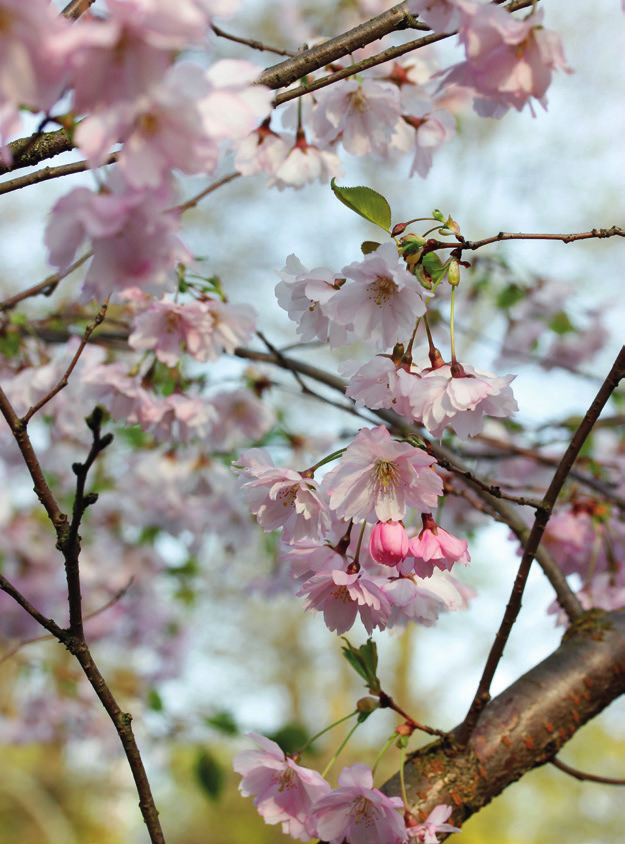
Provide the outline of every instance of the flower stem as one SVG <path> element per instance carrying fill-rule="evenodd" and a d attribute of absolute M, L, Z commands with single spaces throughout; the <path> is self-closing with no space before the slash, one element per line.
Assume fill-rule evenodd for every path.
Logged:
<path fill-rule="evenodd" d="M 322 777 L 325 778 L 329 770 L 336 760 L 341 752 L 348 742 L 353 734 L 360 724 L 360 722 L 357 722 L 347 735 L 345 739 L 342 743 L 339 748 L 330 760 L 322 773 Z"/>

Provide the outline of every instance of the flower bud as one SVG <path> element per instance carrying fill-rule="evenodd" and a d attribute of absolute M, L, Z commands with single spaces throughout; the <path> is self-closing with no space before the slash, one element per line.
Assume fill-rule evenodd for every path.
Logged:
<path fill-rule="evenodd" d="M 378 522 L 372 530 L 369 542 L 369 553 L 376 562 L 389 566 L 396 566 L 404 560 L 408 552 L 409 546 L 409 540 L 404 525 L 399 521 Z"/>

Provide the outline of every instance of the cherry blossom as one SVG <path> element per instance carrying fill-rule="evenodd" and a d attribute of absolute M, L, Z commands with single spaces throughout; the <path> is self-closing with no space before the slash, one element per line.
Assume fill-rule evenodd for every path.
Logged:
<path fill-rule="evenodd" d="M 110 186 L 112 191 L 97 193 L 84 188 L 76 188 L 56 203 L 46 229 L 45 242 L 48 248 L 50 264 L 65 270 L 74 258 L 77 249 L 86 238 L 91 238 L 93 258 L 83 284 L 82 294 L 85 301 L 94 298 L 101 300 L 114 291 L 136 286 L 158 293 L 174 286 L 176 262 L 192 264 L 193 258 L 178 236 L 180 213 L 169 209 L 173 196 L 173 185 L 162 185 L 158 191 L 127 192 L 119 179 L 112 178 Z"/>
<path fill-rule="evenodd" d="M 304 610 L 323 611 L 324 621 L 329 630 L 341 635 L 352 627 L 358 614 L 368 634 L 372 634 L 374 627 L 384 631 L 391 609 L 390 602 L 384 593 L 374 581 L 361 573 L 350 574 L 341 569 L 325 570 L 314 575 L 305 582 L 297 593 L 299 597 L 305 597 Z"/>
<path fill-rule="evenodd" d="M 243 776 L 239 789 L 244 797 L 255 795 L 253 803 L 267 824 L 281 823 L 283 832 L 306 842 L 311 836 L 307 829 L 308 818 L 314 804 L 331 791 L 330 786 L 318 772 L 299 765 L 286 755 L 275 742 L 257 734 L 249 733 L 246 735 L 258 744 L 262 750 L 245 750 L 238 753 L 233 760 L 233 769 Z"/>
<path fill-rule="evenodd" d="M 395 566 L 404 560 L 408 553 L 409 547 L 409 541 L 404 525 L 400 522 L 393 521 L 383 522 L 379 521 L 371 532 L 369 540 L 369 552 L 375 561 L 387 566 Z"/>
<path fill-rule="evenodd" d="M 340 159 L 335 153 L 327 150 L 322 150 L 315 146 L 307 143 L 303 131 L 298 130 L 295 144 L 267 182 L 270 187 L 276 186 L 280 191 L 287 187 L 301 188 L 306 184 L 317 181 L 328 182 L 333 178 L 337 178 L 343 175 Z"/>
<path fill-rule="evenodd" d="M 556 32 L 541 27 L 542 10 L 533 13 L 524 20 L 518 20 L 500 7 L 492 4 L 479 4 L 460 32 L 460 38 L 465 47 L 467 60 L 451 68 L 444 78 L 444 85 L 455 84 L 472 88 L 475 92 L 474 109 L 483 117 L 501 117 L 511 106 L 520 111 L 533 97 L 546 108 L 546 92 L 551 82 L 552 71 L 557 68 L 570 72 L 565 61 L 559 36 Z"/>
<path fill-rule="evenodd" d="M 466 565 L 470 560 L 468 552 L 468 541 L 460 539 L 450 534 L 438 526 L 430 514 L 423 514 L 423 528 L 419 534 L 409 542 L 409 552 L 416 560 L 414 564 L 414 570 L 421 577 L 431 577 L 435 566 L 442 570 L 450 571 L 454 563 L 459 562 Z M 405 563 L 401 568 L 404 574 L 408 573 Z"/>
<path fill-rule="evenodd" d="M 373 786 L 373 776 L 369 767 L 361 763 L 356 763 L 343 769 L 338 777 L 339 787 L 317 801 L 312 812 L 315 834 L 330 844 L 340 844 L 345 840 L 350 844 L 372 844 L 372 842 L 385 842 L 385 844 L 398 844 L 404 840 L 406 833 L 403 817 L 397 810 L 403 809 L 403 803 L 400 797 L 389 798 Z"/>
<path fill-rule="evenodd" d="M 475 436 L 482 431 L 484 414 L 504 418 L 519 409 L 509 385 L 515 376 L 511 375 L 499 377 L 466 364 L 445 365 L 439 368 L 422 372 L 420 378 L 414 380 L 409 397 L 414 419 L 421 422 L 433 436 L 440 438 L 447 427 L 451 426 L 461 439 Z"/>
<path fill-rule="evenodd" d="M 414 377 L 401 366 L 396 365 L 390 356 L 379 355 L 364 364 L 353 361 L 345 361 L 339 364 L 339 371 L 341 375 L 349 377 L 349 383 L 346 389 L 346 395 L 354 400 L 356 407 L 366 406 L 371 409 L 390 408 L 402 415 L 410 416 L 411 410 L 408 398 Z"/>
<path fill-rule="evenodd" d="M 329 145 L 340 137 L 345 150 L 352 155 L 364 155 L 371 152 L 384 156 L 388 154 L 397 122 L 400 118 L 399 93 L 397 87 L 389 83 L 370 79 L 359 81 L 355 79 L 345 79 L 319 92 L 310 125 L 316 140 L 323 146 Z"/>
<path fill-rule="evenodd" d="M 452 807 L 445 804 L 439 804 L 430 813 L 423 823 L 416 823 L 412 826 L 407 824 L 408 842 L 414 842 L 414 844 L 438 844 L 437 833 L 446 833 L 461 832 L 460 829 L 446 823 L 452 812 Z"/>
<path fill-rule="evenodd" d="M 289 145 L 285 138 L 272 131 L 269 127 L 270 118 L 267 118 L 259 128 L 255 130 L 244 139 L 235 144 L 236 151 L 234 164 L 237 170 L 244 176 L 250 176 L 262 171 L 274 175 L 289 153 Z"/>
<path fill-rule="evenodd" d="M 305 478 L 291 468 L 275 467 L 269 454 L 264 449 L 254 448 L 246 450 L 233 466 L 233 470 L 247 479 L 242 485 L 245 500 L 261 526 L 267 532 L 282 526 L 282 538 L 288 542 L 311 538 L 321 539 L 330 526 L 330 517 L 327 503 L 317 482 L 310 478 Z"/>
<path fill-rule="evenodd" d="M 438 33 L 451 33 L 459 29 L 466 13 L 472 13 L 479 4 L 470 0 L 407 0 L 406 4 L 409 12 L 416 15 Z"/>
<path fill-rule="evenodd" d="M 272 407 L 248 389 L 241 388 L 236 390 L 221 391 L 211 395 L 210 400 L 218 420 L 213 427 L 211 442 L 213 448 L 227 451 L 242 446 L 243 444 L 260 440 L 272 429 L 276 421 L 276 416 Z"/>
<path fill-rule="evenodd" d="M 156 302 L 134 319 L 134 330 L 128 340 L 130 346 L 137 350 L 153 349 L 158 360 L 169 366 L 175 366 L 181 358 L 184 349 L 193 357 L 202 361 L 207 361 L 212 348 L 206 343 L 213 326 L 213 320 L 205 304 L 197 301 L 179 304 L 166 296 L 160 301 Z"/>
<path fill-rule="evenodd" d="M 330 506 L 338 515 L 356 522 L 366 521 L 401 521 L 406 514 L 407 507 L 413 507 L 424 513 L 437 505 L 438 496 L 442 494 L 442 481 L 431 467 L 437 461 L 424 452 L 407 443 L 394 442 L 385 426 L 378 426 L 372 429 L 361 429 L 346 450 L 337 466 L 325 476 L 323 483 L 330 495 Z"/>
<path fill-rule="evenodd" d="M 298 324 L 297 331 L 303 342 L 310 342 L 317 339 L 325 343 L 329 338 L 332 347 L 348 344 L 352 339 L 349 329 L 331 322 L 325 312 L 325 307 L 328 302 L 337 292 L 338 288 L 336 275 L 330 270 L 324 267 L 308 270 L 294 254 L 287 256 L 285 268 L 277 273 L 283 280 L 276 285 L 275 291 L 278 303 L 288 314 L 290 319 Z"/>
<path fill-rule="evenodd" d="M 400 340 L 408 339 L 414 330 L 417 318 L 426 313 L 420 284 L 401 261 L 396 245 L 392 242 L 379 246 L 375 252 L 365 256 L 364 261 L 351 263 L 340 272 L 355 283 L 345 285 L 325 304 L 325 311 L 337 323 L 346 327 L 353 327 L 355 334 L 362 340 L 376 344 L 380 349 L 387 349 Z"/>

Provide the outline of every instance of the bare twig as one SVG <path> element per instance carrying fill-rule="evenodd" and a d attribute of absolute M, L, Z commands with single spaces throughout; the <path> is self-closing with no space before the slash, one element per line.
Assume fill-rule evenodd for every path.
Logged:
<path fill-rule="evenodd" d="M 298 53 L 278 48 L 276 48 L 265 44 L 255 39 L 248 39 L 228 33 L 213 23 L 211 25 L 212 31 L 218 36 L 236 43 L 238 43 L 259 51 L 265 51 L 274 53 L 278 55 L 292 57 Z"/>
<path fill-rule="evenodd" d="M 46 167 L 24 176 L 0 183 L 0 194 L 4 194 L 30 186 L 44 181 L 62 177 L 86 171 L 90 166 L 88 161 L 85 160 L 55 167 Z M 105 160 L 104 165 L 109 165 L 115 162 L 118 157 L 118 153 L 113 153 Z"/>
<path fill-rule="evenodd" d="M 85 13 L 96 0 L 71 0 L 62 11 L 61 14 L 67 18 L 75 20 Z"/>
<path fill-rule="evenodd" d="M 11 597 L 38 623 L 45 629 L 49 631 L 53 636 L 61 641 L 65 638 L 66 632 L 55 623 L 52 619 L 48 619 L 27 600 L 4 576 L 0 574 L 0 589 Z"/>
<path fill-rule="evenodd" d="M 463 241 L 459 244 L 455 243 L 437 243 L 437 248 L 449 248 L 458 249 L 462 251 L 479 249 L 486 245 L 509 240 L 536 240 L 559 241 L 566 244 L 578 241 L 592 239 L 604 239 L 614 237 L 625 237 L 625 229 L 617 226 L 613 226 L 609 228 L 595 228 L 587 232 L 564 234 L 534 233 L 515 233 L 501 232 L 494 236 L 477 241 Z"/>
<path fill-rule="evenodd" d="M 7 661 L 26 646 L 44 641 L 50 641 L 58 638 L 55 634 L 49 633 L 43 635 L 20 640 L 8 650 L 0 656 L 0 665 Z M 131 577 L 125 585 L 104 604 L 83 617 L 85 622 L 98 616 L 117 603 L 125 596 L 134 581 L 134 577 Z"/>
<path fill-rule="evenodd" d="M 556 768 L 581 781 L 587 781 L 610 785 L 621 786 L 625 786 L 625 779 L 610 778 L 594 775 L 580 771 L 563 762 L 556 757 L 550 760 L 550 761 Z"/>
<path fill-rule="evenodd" d="M 65 271 L 55 273 L 49 276 L 43 281 L 0 303 L 0 313 L 7 310 L 11 309 L 20 302 L 26 299 L 39 295 L 49 296 L 53 293 L 60 282 L 83 264 L 92 256 L 93 252 L 88 252 L 64 270 Z"/>
<path fill-rule="evenodd" d="M 241 173 L 237 172 L 233 172 L 221 178 L 184 203 L 175 208 L 182 213 L 195 207 L 199 202 L 202 199 L 224 185 L 241 176 Z"/>
<path fill-rule="evenodd" d="M 86 329 L 82 339 L 68 367 L 58 382 L 42 399 L 29 409 L 27 413 L 22 417 L 22 424 L 27 425 L 31 418 L 55 396 L 68 385 L 68 380 L 88 342 L 94 330 L 104 321 L 108 306 L 110 295 L 101 307 L 93 322 Z"/>

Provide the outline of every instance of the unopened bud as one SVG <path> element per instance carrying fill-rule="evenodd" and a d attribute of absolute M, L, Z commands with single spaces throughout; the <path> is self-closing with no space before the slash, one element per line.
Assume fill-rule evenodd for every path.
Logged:
<path fill-rule="evenodd" d="M 455 287 L 459 285 L 460 279 L 460 274 L 459 267 L 458 263 L 456 259 L 452 259 L 449 264 L 447 275 L 448 281 L 451 285 Z"/>
<path fill-rule="evenodd" d="M 374 711 L 380 707 L 379 699 L 371 697 L 363 697 L 357 701 L 356 705 L 356 709 L 360 712 L 365 712 L 369 713 Z"/>

